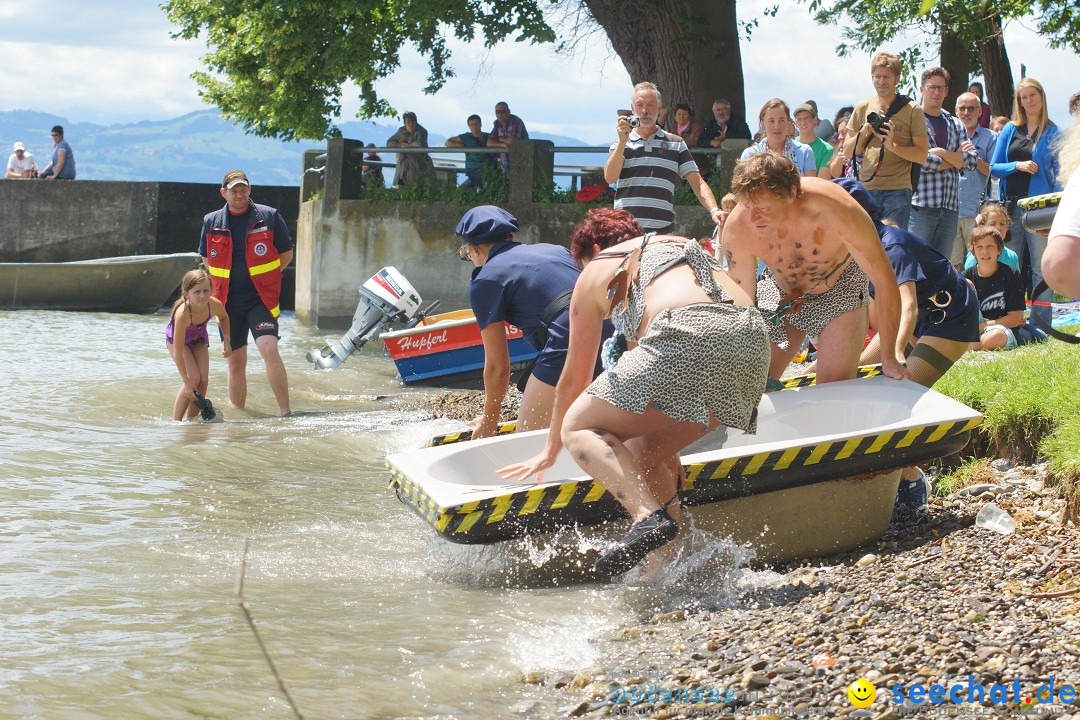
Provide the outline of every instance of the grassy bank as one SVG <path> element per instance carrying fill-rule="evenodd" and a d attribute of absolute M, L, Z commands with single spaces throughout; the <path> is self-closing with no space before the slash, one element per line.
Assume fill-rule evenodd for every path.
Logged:
<path fill-rule="evenodd" d="M 973 433 L 973 441 L 963 453 L 967 456 L 1010 456 L 1019 461 L 1030 462 L 1045 459 L 1052 480 L 1061 484 L 1069 501 L 1068 518 L 1080 523 L 1080 371 L 1080 347 L 1053 341 L 1004 352 L 968 353 L 934 388 L 966 404 L 985 415 L 984 423 Z"/>

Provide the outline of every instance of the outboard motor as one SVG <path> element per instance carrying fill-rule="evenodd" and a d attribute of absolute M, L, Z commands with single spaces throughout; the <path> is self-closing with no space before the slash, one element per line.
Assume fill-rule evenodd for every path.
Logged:
<path fill-rule="evenodd" d="M 386 267 L 377 272 L 359 289 L 360 300 L 354 314 L 351 328 L 338 340 L 326 339 L 327 344 L 320 352 L 308 351 L 306 358 L 315 364 L 316 369 L 334 369 L 372 338 L 377 336 L 389 326 L 412 327 L 438 302 L 420 312 L 421 298 L 405 277 L 393 267 Z"/>

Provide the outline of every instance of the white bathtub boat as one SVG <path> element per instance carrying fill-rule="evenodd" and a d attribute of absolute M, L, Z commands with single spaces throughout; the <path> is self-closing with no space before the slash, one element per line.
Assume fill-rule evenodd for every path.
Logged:
<path fill-rule="evenodd" d="M 901 468 L 957 452 L 967 443 L 971 429 L 979 424 L 983 416 L 963 404 L 912 382 L 873 377 L 766 394 L 759 405 L 759 428 L 755 436 L 722 428 L 687 448 L 681 456 L 688 480 L 680 496 L 696 527 L 753 544 L 760 560 L 775 562 L 847 551 L 878 537 L 888 528 Z M 495 473 L 499 468 L 530 457 L 542 449 L 548 431 L 542 430 L 400 452 L 387 457 L 395 494 L 447 540 L 457 543 L 491 543 L 574 525 L 591 525 L 627 516 L 611 494 L 583 473 L 565 450 L 541 483 L 507 483 Z"/>

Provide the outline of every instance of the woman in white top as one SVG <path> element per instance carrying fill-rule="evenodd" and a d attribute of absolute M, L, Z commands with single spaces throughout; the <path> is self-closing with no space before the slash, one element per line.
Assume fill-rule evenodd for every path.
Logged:
<path fill-rule="evenodd" d="M 801 175 L 808 177 L 817 177 L 817 170 L 814 155 L 810 148 L 795 141 L 789 137 L 788 132 L 793 126 L 789 106 L 780 98 L 773 98 L 763 105 L 759 114 L 759 120 L 764 137 L 744 150 L 740 157 L 740 162 L 758 153 L 770 151 L 788 158 L 796 165 Z"/>

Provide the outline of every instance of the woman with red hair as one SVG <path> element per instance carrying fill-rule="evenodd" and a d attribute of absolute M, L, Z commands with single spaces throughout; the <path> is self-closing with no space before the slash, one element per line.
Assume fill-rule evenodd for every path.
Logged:
<path fill-rule="evenodd" d="M 584 267 L 573 291 L 568 355 L 557 388 L 546 448 L 530 460 L 501 469 L 502 476 L 522 480 L 552 467 L 564 444 L 579 465 L 618 499 L 634 521 L 625 537 L 602 554 L 594 569 L 607 576 L 623 573 L 675 538 L 680 516 L 677 491 L 681 473 L 678 452 L 722 424 L 753 433 L 756 423 L 756 407 L 765 388 L 770 352 L 763 319 L 746 290 L 735 284 L 697 241 L 682 237 L 641 233 L 632 216 L 623 210 L 593 210 L 574 230 L 571 254 Z M 617 330 L 601 351 L 605 370 L 593 381 L 593 364 L 600 344 L 602 323 L 611 316 Z"/>

